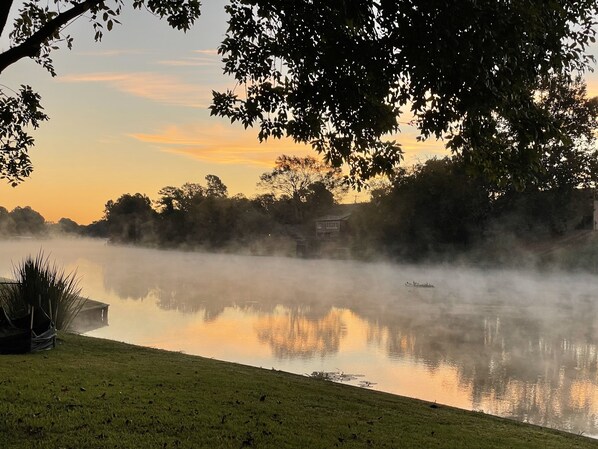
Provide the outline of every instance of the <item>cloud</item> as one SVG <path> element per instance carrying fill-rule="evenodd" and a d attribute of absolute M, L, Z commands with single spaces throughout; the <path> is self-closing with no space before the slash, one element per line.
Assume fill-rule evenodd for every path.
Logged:
<path fill-rule="evenodd" d="M 149 50 L 135 49 L 112 49 L 110 50 L 103 50 L 81 51 L 77 51 L 77 54 L 82 56 L 105 57 L 119 56 L 140 55 L 150 54 L 151 52 Z"/>
<path fill-rule="evenodd" d="M 249 128 L 245 130 L 235 126 L 215 122 L 207 125 L 170 125 L 156 133 L 132 133 L 128 136 L 139 141 L 157 146 L 161 151 L 181 155 L 206 162 L 225 164 L 233 164 L 271 167 L 277 156 L 284 154 L 303 156 L 316 154 L 309 145 L 295 143 L 292 139 L 286 138 L 280 140 L 274 139 L 261 143 L 257 140 L 257 130 Z M 442 142 L 433 139 L 425 142 L 419 142 L 412 136 L 399 134 L 391 137 L 402 144 L 402 148 L 405 152 L 405 163 L 410 164 L 433 157 L 445 157 L 447 153 Z"/>
<path fill-rule="evenodd" d="M 134 133 L 128 135 L 139 141 L 156 145 L 162 151 L 186 156 L 194 159 L 212 163 L 262 166 L 271 167 L 278 156 L 282 154 L 291 154 L 301 156 L 314 153 L 310 146 L 295 143 L 290 139 L 272 140 L 262 143 L 258 143 L 256 130 L 243 130 L 233 126 L 215 123 L 208 126 L 190 125 L 184 126 L 172 125 L 155 134 Z"/>
<path fill-rule="evenodd" d="M 218 50 L 216 49 L 205 49 L 201 50 L 195 50 L 192 52 L 196 53 L 208 55 L 218 56 Z"/>
<path fill-rule="evenodd" d="M 72 83 L 103 83 L 119 91 L 160 103 L 197 108 L 207 108 L 212 98 L 211 92 L 213 86 L 207 87 L 205 85 L 186 83 L 176 76 L 149 72 L 118 73 L 114 72 L 102 72 L 98 73 L 74 74 L 59 77 L 58 81 Z"/>
<path fill-rule="evenodd" d="M 158 61 L 158 64 L 170 66 L 181 67 L 188 66 L 201 67 L 205 66 L 210 67 L 220 67 L 220 59 L 216 49 L 208 49 L 204 50 L 194 50 L 191 52 L 200 56 L 193 56 L 174 59 L 162 60 Z"/>
<path fill-rule="evenodd" d="M 170 60 L 163 60 L 157 61 L 158 64 L 163 65 L 179 67 L 184 66 L 199 66 L 201 67 L 206 66 L 211 67 L 215 66 L 219 66 L 219 62 L 211 58 L 199 57 L 186 57 L 186 58 Z"/>

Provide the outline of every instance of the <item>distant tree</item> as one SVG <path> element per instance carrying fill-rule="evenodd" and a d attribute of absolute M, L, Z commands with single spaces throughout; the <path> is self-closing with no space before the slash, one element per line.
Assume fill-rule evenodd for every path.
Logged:
<path fill-rule="evenodd" d="M 313 189 L 327 189 L 335 199 L 341 198 L 348 188 L 340 169 L 331 167 L 310 156 L 304 157 L 281 155 L 276 159 L 274 169 L 261 175 L 257 186 L 282 201 L 288 199 L 294 210 L 294 219 L 301 222 L 304 217 L 304 207 L 310 194 L 313 194 Z M 318 183 L 318 187 L 313 186 Z"/>
<path fill-rule="evenodd" d="M 314 218 L 319 215 L 323 215 L 332 209 L 336 203 L 333 195 L 331 191 L 327 189 L 325 185 L 321 182 L 315 182 L 308 187 L 308 189 L 305 200 L 304 215 L 305 218 Z"/>
<path fill-rule="evenodd" d="M 185 216 L 189 209 L 189 198 L 181 187 L 166 186 L 158 192 L 160 196 L 156 203 L 159 212 L 158 229 L 158 234 L 161 245 L 170 246 L 179 244 L 184 241 L 185 227 Z"/>
<path fill-rule="evenodd" d="M 195 203 L 188 212 L 186 219 L 187 225 L 187 242 L 193 245 L 200 245 L 208 247 L 221 247 L 228 241 L 233 238 L 233 232 L 235 228 L 236 216 L 237 214 L 232 202 L 225 198 L 210 196 L 205 198 L 202 202 Z"/>
<path fill-rule="evenodd" d="M 211 211 L 217 214 L 222 210 L 218 207 L 211 209 L 208 204 L 202 205 L 205 201 L 215 199 L 225 199 L 228 194 L 228 189 L 218 176 L 209 174 L 205 178 L 207 183 L 205 187 L 197 183 L 186 183 L 179 187 L 166 186 L 159 191 L 160 196 L 156 203 L 160 214 L 159 229 L 158 234 L 163 245 L 179 245 L 185 243 L 195 244 L 207 240 L 217 240 L 215 232 L 208 224 L 212 220 L 216 220 L 216 217 L 202 216 Z M 201 221 L 201 226 L 197 224 Z"/>
<path fill-rule="evenodd" d="M 7 209 L 1 206 L 0 207 L 0 236 L 6 236 L 14 233 L 14 222 Z"/>
<path fill-rule="evenodd" d="M 206 193 L 207 196 L 218 197 L 223 198 L 228 196 L 228 191 L 227 187 L 221 180 L 218 176 L 209 174 L 205 178 L 207 182 Z"/>
<path fill-rule="evenodd" d="M 62 218 L 58 221 L 57 225 L 60 232 L 68 234 L 79 234 L 81 231 L 81 226 L 73 220 L 68 218 Z"/>
<path fill-rule="evenodd" d="M 489 220 L 489 237 L 499 239 L 505 235 L 528 241 L 562 235 L 580 225 L 588 214 L 587 210 L 591 203 L 591 192 L 584 189 L 595 189 L 598 185 L 598 154 L 595 131 L 598 127 L 598 98 L 586 99 L 586 85 L 578 78 L 568 82 L 553 79 L 546 83 L 538 94 L 538 102 L 543 112 L 555 122 L 554 129 L 566 129 L 566 133 L 553 135 L 549 142 L 540 148 L 536 177 L 527 180 L 526 185 L 518 185 L 512 174 L 519 169 L 525 170 L 525 162 L 513 157 L 508 164 L 514 166 L 497 178 L 489 175 L 492 180 L 491 189 L 495 198 Z M 508 159 L 506 150 L 511 145 L 512 137 L 505 128 L 496 144 L 503 149 L 488 148 L 488 152 L 492 152 Z M 484 164 L 484 160 L 468 154 L 467 161 L 474 164 Z"/>
<path fill-rule="evenodd" d="M 13 26 L 8 36 L 10 40 L 10 46 L 0 52 L 0 74 L 8 67 L 24 58 L 30 58 L 49 71 L 52 76 L 56 75 L 51 55 L 61 44 L 70 49 L 73 44 L 73 38 L 65 32 L 69 24 L 81 17 L 85 16 L 94 32 L 96 41 L 100 41 L 105 31 L 111 31 L 114 25 L 120 23 L 117 19 L 125 2 L 121 0 L 31 0 L 24 2 L 9 0 L 3 0 L 0 4 L 0 36 L 5 36 L 6 27 L 11 11 L 14 16 Z M 35 140 L 26 132 L 27 127 L 37 128 L 41 122 L 48 119 L 40 103 L 40 96 L 28 86 L 22 85 L 18 91 L 2 86 L 0 90 L 0 179 L 5 179 L 14 186 L 28 177 L 32 170 L 32 165 L 28 153 Z M 158 17 L 165 18 L 172 28 L 188 31 L 200 14 L 200 0 L 182 0 L 178 1 L 156 0 L 132 0 L 132 4 L 135 9 L 144 9 Z"/>
<path fill-rule="evenodd" d="M 544 240 L 562 236 L 569 232 L 588 226 L 593 222 L 593 201 L 594 191 L 585 189 L 563 188 L 540 189 L 536 188 L 529 188 L 522 191 L 511 190 L 500 196 L 494 201 L 487 225 L 487 238 L 500 242 L 506 236 L 517 241 L 527 242 Z"/>
<path fill-rule="evenodd" d="M 237 217 L 233 233 L 235 242 L 246 245 L 251 244 L 253 240 L 272 235 L 277 232 L 278 225 L 268 213 L 268 209 L 263 207 L 264 205 L 258 201 L 249 199 L 242 197 L 236 196 L 231 199 L 237 212 Z"/>
<path fill-rule="evenodd" d="M 291 199 L 287 196 L 283 196 L 279 199 L 277 199 L 276 195 L 272 193 L 267 193 L 263 194 L 259 194 L 251 200 L 256 209 L 270 217 L 275 222 L 282 224 L 288 224 L 296 221 L 296 211 Z"/>
<path fill-rule="evenodd" d="M 10 216 L 14 224 L 14 229 L 17 234 L 26 235 L 37 235 L 45 232 L 45 220 L 42 215 L 28 206 L 24 207 L 16 207 L 10 212 Z"/>
<path fill-rule="evenodd" d="M 163 188 L 158 192 L 160 197 L 157 201 L 157 205 L 162 213 L 168 214 L 174 211 L 181 211 L 185 212 L 190 210 L 191 205 L 195 202 L 200 202 L 206 197 L 206 189 L 198 183 L 186 183 L 179 187 L 168 186 Z"/>
<path fill-rule="evenodd" d="M 200 195 L 188 203 L 188 207 L 183 210 L 178 209 L 168 212 L 164 208 L 160 214 L 158 233 L 161 244 L 165 246 L 175 246 L 198 247 L 217 249 L 228 245 L 239 244 L 246 245 L 254 238 L 266 235 L 272 230 L 274 222 L 264 209 L 254 202 L 240 195 L 230 198 L 222 195 L 226 192 L 225 186 L 217 191 L 207 195 Z M 204 192 L 210 192 L 209 188 Z"/>
<path fill-rule="evenodd" d="M 445 159 L 432 159 L 422 164 L 417 164 L 409 170 L 403 170 L 395 179 L 393 186 L 389 190 L 379 192 L 376 200 L 371 202 L 364 210 L 355 226 L 358 239 L 372 246 L 377 251 L 406 260 L 421 260 L 434 255 L 463 251 L 481 240 L 491 205 L 491 196 L 488 188 L 481 179 L 468 173 L 461 159 Z"/>
<path fill-rule="evenodd" d="M 108 223 L 105 218 L 100 220 L 95 221 L 88 225 L 83 227 L 82 234 L 89 237 L 106 238 L 110 238 L 110 233 L 108 227 Z"/>
<path fill-rule="evenodd" d="M 270 213 L 276 201 L 276 196 L 272 193 L 266 193 L 264 194 L 260 194 L 255 196 L 251 201 L 255 208 L 262 211 L 266 213 Z"/>
<path fill-rule="evenodd" d="M 555 150 L 548 143 L 555 138 L 575 137 L 570 128 L 561 124 L 543 105 L 539 94 L 549 82 L 567 83 L 593 62 L 587 48 L 595 39 L 598 4 L 596 0 L 429 1 L 425 0 L 399 1 L 357 0 L 316 2 L 311 0 L 267 2 L 259 0 L 231 0 L 226 8 L 230 17 L 226 36 L 219 49 L 225 64 L 225 73 L 232 75 L 241 88 L 213 94 L 212 113 L 249 126 L 259 126 L 259 140 L 288 136 L 296 141 L 309 143 L 333 166 L 349 165 L 350 178 L 356 184 L 381 173 L 392 174 L 403 155 L 401 145 L 390 137 L 399 131 L 401 118 L 416 126 L 422 139 L 443 137 L 454 154 L 472 155 L 479 160 L 477 167 L 523 183 L 537 176 L 542 149 Z M 502 138 L 505 132 L 511 137 L 507 147 Z"/>
<path fill-rule="evenodd" d="M 137 192 L 135 195 L 127 194 L 123 195 L 115 201 L 110 200 L 106 203 L 105 210 L 105 217 L 110 237 L 116 241 L 138 243 L 146 243 L 153 242 L 155 237 L 154 232 L 155 211 L 151 208 L 151 200 L 146 196 Z"/>
<path fill-rule="evenodd" d="M 166 214 L 171 214 L 176 210 L 180 210 L 180 204 L 178 192 L 179 188 L 171 186 L 166 186 L 159 190 L 158 193 L 160 196 L 158 200 L 156 200 L 156 204 L 160 212 Z"/>

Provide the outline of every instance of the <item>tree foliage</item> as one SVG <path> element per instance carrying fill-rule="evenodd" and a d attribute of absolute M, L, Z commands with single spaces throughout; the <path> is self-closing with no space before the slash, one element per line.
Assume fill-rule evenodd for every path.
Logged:
<path fill-rule="evenodd" d="M 282 155 L 276 159 L 274 170 L 262 174 L 258 183 L 258 187 L 270 194 L 275 198 L 288 201 L 293 207 L 295 212 L 295 219 L 299 221 L 303 220 L 307 203 L 314 204 L 323 201 L 323 197 L 328 197 L 328 203 L 341 199 L 348 189 L 340 168 L 331 167 L 310 156 L 302 157 Z"/>
<path fill-rule="evenodd" d="M 34 210 L 29 206 L 21 207 L 17 206 L 10 212 L 5 208 L 0 205 L 0 237 L 3 237 L 19 235 L 23 236 L 42 235 L 47 232 L 45 218 L 38 212 Z"/>
<path fill-rule="evenodd" d="M 314 183 L 320 183 L 327 189 L 339 200 L 347 190 L 341 170 L 327 165 L 310 156 L 303 157 L 284 155 L 280 155 L 275 162 L 275 166 L 272 171 L 262 174 L 258 185 L 260 188 L 269 192 L 276 196 L 285 196 L 289 198 L 296 198 L 304 202 L 310 188 Z"/>
<path fill-rule="evenodd" d="M 154 232 L 154 220 L 155 212 L 151 206 L 151 201 L 147 196 L 140 193 L 134 194 L 124 194 L 115 201 L 110 200 L 106 203 L 104 220 L 105 218 L 110 235 L 113 240 L 121 242 L 128 242 L 145 243 L 153 241 L 155 237 Z"/>
<path fill-rule="evenodd" d="M 226 8 L 230 16 L 228 31 L 219 51 L 224 57 L 225 73 L 232 75 L 244 90 L 214 93 L 212 113 L 243 123 L 246 127 L 258 125 L 260 140 L 289 136 L 297 141 L 308 142 L 335 167 L 348 164 L 352 181 L 359 186 L 364 180 L 381 173 L 391 174 L 402 159 L 401 145 L 388 137 L 400 131 L 400 119 L 414 121 L 422 138 L 444 138 L 452 151 L 475 160 L 477 167 L 498 178 L 506 176 L 521 184 L 538 173 L 546 142 L 571 138 L 571 131 L 539 98 L 538 93 L 549 83 L 568 83 L 592 61 L 586 49 L 594 39 L 598 2 L 594 0 L 516 0 L 482 2 L 475 0 L 452 1 L 404 0 L 339 0 L 320 2 L 309 0 L 232 0 Z"/>
<path fill-rule="evenodd" d="M 209 197 L 224 198 L 228 196 L 228 191 L 227 186 L 223 183 L 219 177 L 215 175 L 210 174 L 205 177 L 207 183 L 206 190 L 206 195 Z"/>
<path fill-rule="evenodd" d="M 45 219 L 41 214 L 27 205 L 26 207 L 16 207 L 11 211 L 10 216 L 13 220 L 15 231 L 22 235 L 34 235 L 43 233 L 45 229 Z"/>
<path fill-rule="evenodd" d="M 462 151 L 465 162 L 477 168 L 479 172 L 495 184 L 499 191 L 503 192 L 512 189 L 523 190 L 527 188 L 550 189 L 558 188 L 589 187 L 595 185 L 597 172 L 598 154 L 595 148 L 596 139 L 595 130 L 598 124 L 598 98 L 587 99 L 586 85 L 579 76 L 571 80 L 562 76 L 548 78 L 542 82 L 535 94 L 535 101 L 537 108 L 523 129 L 518 129 L 501 117 L 491 117 L 492 123 L 483 133 L 490 133 L 475 146 L 469 145 Z M 467 136 L 463 135 L 453 140 L 453 145 L 466 140 Z M 529 133 L 524 139 L 525 150 L 520 149 L 522 133 Z M 543 132 L 533 127 L 544 123 Z"/>
<path fill-rule="evenodd" d="M 62 45 L 71 50 L 74 39 L 64 31 L 72 21 L 84 15 L 88 18 L 94 31 L 95 41 L 101 41 L 104 32 L 112 30 L 113 26 L 119 23 L 118 18 L 125 4 L 124 0 L 30 0 L 23 2 L 17 2 L 18 6 L 12 28 L 8 35 L 10 42 L 9 48 L 0 52 L 0 74 L 8 67 L 24 58 L 32 58 L 53 76 L 57 75 L 50 55 Z M 26 130 L 27 127 L 37 128 L 40 122 L 48 119 L 40 104 L 40 96 L 28 86 L 22 86 L 18 92 L 3 87 L 0 91 L 0 177 L 5 179 L 14 187 L 31 173 L 32 167 L 28 152 L 35 142 Z M 133 0 L 132 5 L 135 9 L 145 9 L 160 18 L 165 19 L 173 29 L 188 31 L 200 14 L 200 0 L 167 1 L 163 0 Z M 0 4 L 0 36 L 4 36 L 9 15 L 15 6 L 14 0 L 3 0 Z"/>
<path fill-rule="evenodd" d="M 11 185 L 15 186 L 29 176 L 33 168 L 27 151 L 33 144 L 35 140 L 25 131 L 29 127 L 37 128 L 41 122 L 49 119 L 42 111 L 39 95 L 33 92 L 30 87 L 23 85 L 18 93 L 13 96 L 7 96 L 0 88 L 0 179 L 6 179 Z"/>
<path fill-rule="evenodd" d="M 432 255 L 463 250 L 480 241 L 491 204 L 490 189 L 481 178 L 468 174 L 463 160 L 445 158 L 443 159 L 432 159 L 407 169 L 402 169 L 397 173 L 391 186 L 384 190 L 377 191 L 371 202 L 357 218 L 356 231 L 362 240 L 362 244 L 387 255 L 410 261 L 428 258 Z"/>
<path fill-rule="evenodd" d="M 220 219 L 222 208 L 216 207 L 209 208 L 215 203 L 224 204 L 221 200 L 227 199 L 228 188 L 217 175 L 210 174 L 205 177 L 206 186 L 196 183 L 186 183 L 179 187 L 168 186 L 163 188 L 158 192 L 160 197 L 156 202 L 160 213 L 159 230 L 159 237 L 165 244 L 172 245 L 187 243 L 191 240 L 195 243 L 216 240 L 219 227 L 217 223 Z M 225 233 L 226 226 L 220 229 Z M 212 217 L 208 209 L 215 214 Z"/>
<path fill-rule="evenodd" d="M 173 213 L 176 211 L 188 212 L 190 210 L 191 206 L 194 201 L 200 201 L 206 196 L 205 188 L 197 183 L 186 183 L 179 187 L 167 186 L 161 189 L 158 193 L 161 197 L 157 200 L 157 204 L 161 212 L 168 215 Z"/>

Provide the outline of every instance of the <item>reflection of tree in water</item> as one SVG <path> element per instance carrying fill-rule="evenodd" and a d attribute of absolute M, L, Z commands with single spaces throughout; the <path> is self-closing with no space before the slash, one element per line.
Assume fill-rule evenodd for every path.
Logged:
<path fill-rule="evenodd" d="M 158 306 L 165 310 L 176 310 L 186 314 L 194 314 L 198 313 L 203 315 L 203 320 L 207 322 L 213 322 L 224 312 L 226 305 L 225 303 L 206 300 L 206 296 L 201 291 L 197 291 L 193 289 L 188 289 L 181 290 L 180 286 L 173 286 L 172 290 L 164 289 L 164 284 L 160 284 L 162 285 L 154 291 L 154 296 L 157 300 Z"/>
<path fill-rule="evenodd" d="M 494 310 L 476 313 L 474 309 L 429 303 L 413 313 L 407 300 L 403 307 L 366 317 L 369 323 L 368 338 L 382 347 L 386 347 L 389 357 L 396 359 L 411 359 L 433 371 L 442 364 L 457 367 L 461 385 L 471 391 L 472 408 L 537 424 L 579 432 L 598 433 L 598 349 L 594 337 L 597 325 L 594 301 L 583 300 L 573 308 L 559 303 L 552 309 L 537 310 L 518 307 L 515 303 L 498 305 Z"/>
<path fill-rule="evenodd" d="M 301 309 L 278 308 L 273 314 L 260 317 L 255 325 L 255 329 L 260 342 L 269 344 L 273 351 L 275 357 L 282 359 L 321 357 L 338 352 L 341 338 L 347 334 L 342 318 L 342 311 L 335 309 L 330 310 L 327 315 L 319 319 L 308 318 Z"/>
<path fill-rule="evenodd" d="M 117 259 L 103 265 L 104 275 L 104 288 L 109 292 L 113 292 L 123 299 L 143 300 L 156 288 L 152 278 L 143 265 L 134 260 L 126 259 Z"/>
<path fill-rule="evenodd" d="M 264 267 L 251 264 L 253 258 L 239 257 L 244 265 L 238 269 L 233 265 L 227 266 L 234 257 L 213 255 L 190 254 L 189 257 L 206 258 L 211 259 L 209 265 L 170 266 L 167 260 L 160 262 L 146 262 L 139 260 L 134 261 L 123 259 L 105 265 L 104 279 L 105 289 L 112 291 L 124 299 L 142 300 L 150 295 L 155 298 L 159 307 L 166 310 L 175 310 L 188 314 L 203 313 L 205 321 L 213 321 L 228 307 L 233 307 L 243 310 L 270 314 L 278 305 L 300 308 L 317 319 L 326 315 L 332 306 L 330 302 L 330 291 L 319 284 L 305 281 L 305 276 L 295 275 L 291 272 L 276 273 L 278 262 L 265 260 L 268 264 Z M 314 285 L 321 287 L 314 293 Z"/>

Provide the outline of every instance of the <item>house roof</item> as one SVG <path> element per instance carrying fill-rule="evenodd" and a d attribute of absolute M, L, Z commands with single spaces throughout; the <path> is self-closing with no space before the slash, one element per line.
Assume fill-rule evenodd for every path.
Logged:
<path fill-rule="evenodd" d="M 327 215 L 319 217 L 315 219 L 316 222 L 329 221 L 338 221 L 347 220 L 351 214 L 350 212 L 339 215 Z"/>
<path fill-rule="evenodd" d="M 327 221 L 332 221 L 347 220 L 351 216 L 352 212 L 356 210 L 361 204 L 351 203 L 353 204 L 339 204 L 327 211 L 327 214 L 316 218 L 315 220 L 316 222 Z"/>

